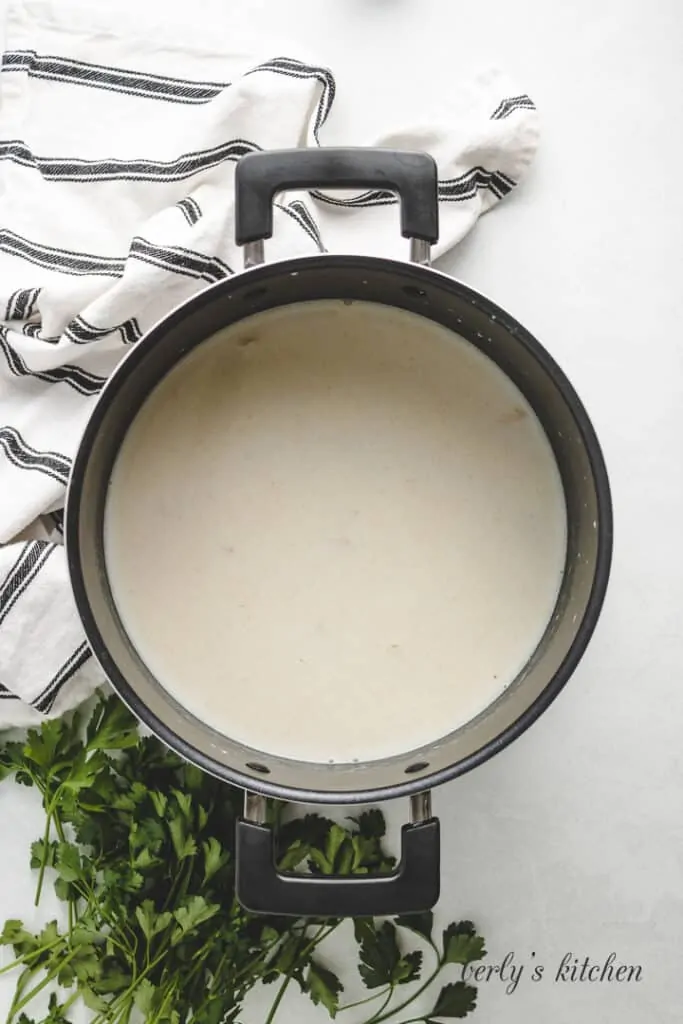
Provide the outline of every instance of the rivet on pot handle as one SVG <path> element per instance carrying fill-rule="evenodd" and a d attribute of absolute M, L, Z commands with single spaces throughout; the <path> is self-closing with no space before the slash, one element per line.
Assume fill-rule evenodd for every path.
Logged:
<path fill-rule="evenodd" d="M 421 263 L 429 263 L 429 246 L 438 240 L 438 176 L 435 160 L 426 153 L 372 148 L 323 148 L 281 149 L 247 154 L 237 163 L 235 175 L 235 236 L 237 245 L 245 247 L 245 267 L 264 262 L 263 241 L 273 235 L 272 201 L 277 192 L 292 189 L 329 188 L 370 188 L 397 193 L 401 201 L 401 233 L 411 240 L 411 260 Z"/>
<path fill-rule="evenodd" d="M 238 821 L 236 841 L 236 895 L 243 908 L 257 914 L 322 917 L 390 916 L 423 912 L 433 907 L 438 900 L 440 889 L 440 848 L 439 821 L 431 815 L 431 793 L 425 792 L 411 797 L 411 824 L 403 826 L 401 858 L 397 869 L 390 874 L 355 876 L 319 876 L 277 871 L 274 858 L 274 833 L 265 823 L 266 798 L 247 792 L 245 800 L 245 817 Z"/>

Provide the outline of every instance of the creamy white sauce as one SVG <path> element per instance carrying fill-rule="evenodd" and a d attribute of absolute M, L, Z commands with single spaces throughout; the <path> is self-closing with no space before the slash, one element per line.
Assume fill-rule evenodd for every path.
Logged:
<path fill-rule="evenodd" d="M 122 621 L 143 659 L 170 694 L 199 718 L 237 741 L 282 756 L 320 762 L 366 761 L 401 753 L 444 736 L 484 710 L 522 670 L 546 628 L 558 594 L 566 553 L 566 515 L 562 484 L 548 440 L 526 400 L 495 364 L 469 343 L 429 320 L 383 306 L 326 300 L 269 311 L 222 331 L 186 357 L 153 391 L 129 431 L 114 468 L 106 507 L 105 550 L 111 589 Z"/>

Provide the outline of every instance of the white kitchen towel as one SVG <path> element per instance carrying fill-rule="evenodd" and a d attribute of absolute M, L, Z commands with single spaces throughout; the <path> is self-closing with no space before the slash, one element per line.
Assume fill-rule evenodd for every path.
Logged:
<path fill-rule="evenodd" d="M 71 463 L 84 426 L 105 380 L 131 345 L 170 308 L 242 267 L 233 239 L 233 173 L 240 156 L 256 149 L 325 145 L 325 125 L 336 101 L 334 72 L 299 54 L 245 56 L 220 43 L 199 44 L 167 7 L 167 23 L 153 32 L 112 3 L 86 8 L 60 0 L 24 0 L 7 9 L 0 86 L 0 727 L 30 723 L 72 707 L 103 681 L 82 633 L 71 595 L 61 537 L 61 515 Z M 363 137 L 361 109 L 347 142 L 429 151 L 438 161 L 441 233 L 435 256 L 459 242 L 480 216 L 514 188 L 532 159 L 538 138 L 537 114 L 530 97 L 491 70 L 468 83 L 454 84 L 452 97 L 433 97 L 424 79 L 424 120 L 418 124 L 400 124 L 400 111 L 387 111 L 387 134 L 374 140 Z M 293 256 L 330 250 L 403 257 L 408 245 L 400 236 L 394 198 L 368 190 L 359 195 L 283 194 L 276 204 L 274 239 L 266 244 L 267 257 Z"/>

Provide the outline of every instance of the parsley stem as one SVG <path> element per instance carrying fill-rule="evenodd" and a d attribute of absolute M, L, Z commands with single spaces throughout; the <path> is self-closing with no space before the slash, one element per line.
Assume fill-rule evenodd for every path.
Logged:
<path fill-rule="evenodd" d="M 57 808 L 55 807 L 52 817 L 57 834 L 59 839 L 62 843 L 66 842 L 66 837 L 63 825 L 60 818 Z M 68 931 L 72 933 L 75 923 L 75 906 L 73 900 L 69 900 L 68 907 Z"/>
<path fill-rule="evenodd" d="M 47 863 L 47 855 L 52 819 L 52 804 L 50 803 L 45 807 L 46 813 L 46 819 L 43 837 L 43 851 L 37 883 L 34 904 L 37 908 L 40 902 Z M 47 800 L 46 793 L 43 799 Z"/>
<path fill-rule="evenodd" d="M 6 1024 L 12 1024 L 15 1015 L 33 1000 L 32 999 L 42 991 L 55 980 L 60 970 L 70 962 L 77 954 L 80 950 L 76 949 L 67 955 L 60 963 L 57 969 L 47 974 L 45 978 L 32 989 L 16 1004 L 11 1007 Z"/>
<path fill-rule="evenodd" d="M 224 952 L 213 974 L 211 984 L 208 988 L 207 995 L 197 1008 L 192 1011 L 192 1015 L 189 1019 L 189 1024 L 198 1019 L 203 1010 L 216 998 L 216 990 L 220 991 L 219 980 L 228 954 Z"/>
<path fill-rule="evenodd" d="M 177 985 L 177 981 L 171 984 L 164 998 L 158 1011 L 146 1024 L 156 1024 L 157 1021 L 162 1021 L 164 1018 L 164 1012 L 165 1012 L 170 999 L 176 994 Z"/>
<path fill-rule="evenodd" d="M 434 971 L 420 987 L 409 997 L 403 1002 L 391 1010 L 384 1012 L 384 1006 L 376 1014 L 367 1021 L 366 1024 L 378 1024 L 394 1016 L 411 1004 L 430 986 L 439 973 L 442 967 L 440 959 Z"/>
<path fill-rule="evenodd" d="M 337 1009 L 337 1013 L 354 1008 L 365 1005 L 376 1000 L 386 994 L 386 992 L 391 990 L 391 985 L 386 989 L 382 989 L 372 995 L 360 1000 L 342 1006 Z"/>
<path fill-rule="evenodd" d="M 179 883 L 182 882 L 181 892 L 185 894 L 191 877 L 194 865 L 192 856 L 190 857 L 182 868 L 178 871 L 170 888 L 163 906 L 164 911 L 168 909 L 174 897 L 177 897 Z"/>
<path fill-rule="evenodd" d="M 106 1010 L 101 1013 L 91 1021 L 91 1024 L 110 1024 L 115 1018 L 111 1015 L 115 1012 L 126 1008 L 129 1003 L 128 1014 L 129 1017 L 133 1004 L 132 1000 L 136 989 L 147 974 L 163 959 L 166 954 L 165 950 L 155 958 L 148 967 L 138 974 L 135 980 L 132 984 L 109 1003 Z"/>
<path fill-rule="evenodd" d="M 251 973 L 256 966 L 280 941 L 281 937 L 280 936 L 266 946 L 262 948 L 256 956 L 251 960 L 247 964 L 242 970 L 237 972 L 234 976 L 233 981 L 236 982 L 245 976 Z M 225 958 L 225 954 L 220 964 L 222 965 Z"/>
<path fill-rule="evenodd" d="M 228 955 L 226 951 L 221 957 L 213 974 L 211 985 L 204 1000 L 193 1013 L 190 1023 L 199 1018 L 201 1014 L 212 1001 L 221 996 L 216 994 L 221 992 L 220 980 Z M 256 967 L 264 958 L 280 941 L 280 935 L 274 941 L 263 947 L 255 957 L 251 959 L 243 969 L 234 973 L 230 980 L 232 991 L 236 991 L 238 982 L 245 977 L 251 975 Z M 210 939 L 205 948 L 210 945 Z"/>
<path fill-rule="evenodd" d="M 314 949 L 338 927 L 338 923 L 328 927 L 322 925 L 313 937 L 303 949 L 297 952 L 296 960 L 299 961 L 310 955 Z M 285 976 L 276 996 L 270 1011 L 266 1019 L 265 1024 L 271 1024 L 277 1012 L 292 979 L 292 970 Z"/>
<path fill-rule="evenodd" d="M 12 1003 L 9 1010 L 7 1020 L 7 1024 L 12 1020 L 15 1014 L 17 1006 L 31 978 L 35 976 L 39 968 L 26 968 L 21 974 L 18 980 Z"/>
<path fill-rule="evenodd" d="M 384 1001 L 377 1011 L 368 1020 L 367 1024 L 374 1024 L 374 1022 L 386 1019 L 382 1015 L 390 1003 L 393 997 L 395 989 L 395 984 L 391 983 L 388 987 Z M 391 1011 L 390 1013 L 387 1015 L 391 1015 Z"/>
<path fill-rule="evenodd" d="M 128 1024 L 134 1008 L 134 1004 L 132 999 L 121 1011 L 116 1019 L 116 1024 Z M 110 1024 L 109 1020 L 106 1024 Z"/>
<path fill-rule="evenodd" d="M 79 999 L 81 994 L 79 989 L 77 988 L 75 992 L 68 998 L 61 1008 L 62 1014 L 65 1014 L 68 1009 Z"/>
<path fill-rule="evenodd" d="M 0 976 L 24 964 L 28 966 L 31 959 L 37 957 L 58 945 L 64 941 L 64 937 L 60 935 L 59 937 L 48 943 L 22 956 L 17 958 L 13 961 L 0 969 Z"/>
<path fill-rule="evenodd" d="M 17 958 L 8 964 L 0 968 L 0 976 L 1 976 L 15 969 L 23 964 L 27 963 L 30 956 L 34 956 L 39 951 L 37 950 L 30 954 Z"/>
<path fill-rule="evenodd" d="M 284 996 L 291 981 L 291 974 L 286 974 L 283 980 L 266 1019 L 264 1024 L 271 1024 L 275 1016 Z"/>

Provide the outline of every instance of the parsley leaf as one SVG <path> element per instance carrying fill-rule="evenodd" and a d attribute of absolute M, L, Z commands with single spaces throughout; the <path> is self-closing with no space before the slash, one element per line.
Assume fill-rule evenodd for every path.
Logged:
<path fill-rule="evenodd" d="M 396 924 L 403 928 L 409 929 L 427 940 L 431 943 L 433 927 L 433 913 L 429 911 L 421 914 L 417 914 L 401 916 L 396 919 Z"/>
<path fill-rule="evenodd" d="M 83 873 L 80 854 L 76 846 L 70 843 L 62 842 L 57 844 L 55 860 L 55 867 L 60 878 L 67 882 L 75 882 L 82 878 Z"/>
<path fill-rule="evenodd" d="M 471 921 L 463 921 L 455 923 L 451 923 L 443 932 L 443 963 L 458 964 L 467 964 L 483 958 L 486 954 L 484 939 L 477 934 L 474 926 Z"/>
<path fill-rule="evenodd" d="M 135 916 L 143 934 L 149 943 L 158 934 L 166 929 L 173 919 L 173 914 L 167 911 L 161 913 L 157 913 L 152 900 L 145 900 L 135 908 Z"/>
<path fill-rule="evenodd" d="M 219 871 L 224 867 L 228 859 L 228 853 L 222 849 L 220 842 L 213 836 L 206 841 L 202 843 L 202 850 L 204 858 L 204 882 L 206 883 Z"/>
<path fill-rule="evenodd" d="M 116 700 L 102 702 L 92 717 L 87 729 L 86 737 L 88 748 L 104 751 L 121 750 L 138 745 L 139 739 L 136 720 L 123 703 Z"/>
<path fill-rule="evenodd" d="M 335 1017 L 339 1006 L 339 997 L 343 989 L 342 983 L 334 973 L 315 960 L 311 960 L 306 977 L 306 986 L 313 1004 L 322 1004 L 328 1011 L 331 1017 Z"/>
<path fill-rule="evenodd" d="M 145 1019 L 149 1019 L 154 1005 L 156 993 L 156 989 L 149 979 L 145 977 L 136 987 L 133 999 L 135 1007 L 145 1016 Z"/>
<path fill-rule="evenodd" d="M 360 934 L 360 962 L 359 971 L 367 988 L 375 988 L 387 985 L 404 984 L 419 977 L 422 960 L 422 954 L 418 951 L 402 956 L 398 946 L 396 928 L 391 922 L 385 921 L 377 930 L 366 918 L 364 923 L 356 933 L 357 939 Z"/>
<path fill-rule="evenodd" d="M 202 924 L 214 917 L 220 909 L 219 904 L 209 904 L 202 896 L 196 895 L 189 898 L 185 904 L 174 911 L 173 916 L 179 926 L 173 931 L 172 944 L 176 944 L 189 933 L 193 932 Z"/>
<path fill-rule="evenodd" d="M 418 950 L 406 953 L 401 958 L 394 972 L 394 981 L 400 984 L 405 984 L 419 979 L 423 960 L 423 953 Z"/>
<path fill-rule="evenodd" d="M 441 991 L 433 1010 L 429 1014 L 427 1018 L 428 1024 L 433 1024 L 436 1020 L 444 1018 L 464 1018 L 476 1009 L 476 988 L 460 981 L 445 986 Z"/>
<path fill-rule="evenodd" d="M 0 782 L 13 775 L 22 768 L 24 761 L 22 743 L 8 741 L 0 750 Z"/>
<path fill-rule="evenodd" d="M 28 932 L 20 920 L 10 919 L 5 922 L 0 938 L 0 945 L 11 945 L 14 951 L 17 956 L 24 956 L 35 951 L 40 945 L 39 939 Z"/>
<path fill-rule="evenodd" d="M 372 809 L 362 813 L 358 818 L 349 818 L 357 825 L 359 833 L 362 837 L 370 839 L 381 839 L 385 836 L 386 830 L 386 826 L 383 814 L 377 809 Z"/>

